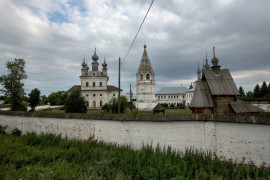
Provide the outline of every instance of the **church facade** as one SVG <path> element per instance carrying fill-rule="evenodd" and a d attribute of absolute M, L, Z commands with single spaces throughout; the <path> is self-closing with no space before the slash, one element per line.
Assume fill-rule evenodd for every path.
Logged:
<path fill-rule="evenodd" d="M 157 104 L 157 102 L 155 96 L 155 74 L 151 65 L 151 63 L 146 50 L 146 45 L 144 45 L 144 50 L 141 61 L 139 66 L 138 71 L 136 74 L 136 108 L 139 110 L 152 110 Z"/>
<path fill-rule="evenodd" d="M 82 65 L 80 78 L 81 82 L 81 85 L 76 85 L 69 89 L 68 92 L 71 92 L 75 90 L 79 90 L 84 98 L 85 98 L 87 107 L 90 109 L 100 109 L 103 105 L 107 103 L 113 98 L 118 98 L 118 88 L 114 86 L 108 84 L 109 77 L 107 71 L 107 64 L 104 58 L 104 61 L 102 65 L 102 71 L 99 71 L 99 65 L 98 60 L 99 58 L 96 53 L 96 48 L 94 54 L 92 57 L 92 62 L 91 64 L 92 68 L 89 72 L 89 68 L 84 58 Z"/>

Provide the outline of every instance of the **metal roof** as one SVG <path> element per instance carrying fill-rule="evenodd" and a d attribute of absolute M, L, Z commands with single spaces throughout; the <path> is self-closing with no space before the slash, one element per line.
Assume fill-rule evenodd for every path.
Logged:
<path fill-rule="evenodd" d="M 251 104 L 241 101 L 233 102 L 231 101 L 229 102 L 231 106 L 235 113 L 249 113 L 262 112 L 263 110 Z"/>
<path fill-rule="evenodd" d="M 209 88 L 207 84 L 207 82 L 203 81 L 198 81 L 196 85 L 196 86 L 195 90 L 194 95 L 190 104 L 191 109 L 192 107 L 196 108 L 213 107 L 213 101 L 211 93 Z"/>
<path fill-rule="evenodd" d="M 221 69 L 219 74 L 217 74 L 210 69 L 204 69 L 203 71 L 203 75 L 205 78 L 208 84 L 212 95 L 240 95 L 240 94 L 236 86 L 230 73 L 228 69 Z"/>
<path fill-rule="evenodd" d="M 155 94 L 183 94 L 187 92 L 188 90 L 188 88 L 184 87 L 163 87 Z"/>
<path fill-rule="evenodd" d="M 88 72 L 87 76 L 91 76 L 92 72 L 93 71 L 88 71 L 87 74 Z M 97 76 L 101 76 L 101 71 L 97 71 Z"/>

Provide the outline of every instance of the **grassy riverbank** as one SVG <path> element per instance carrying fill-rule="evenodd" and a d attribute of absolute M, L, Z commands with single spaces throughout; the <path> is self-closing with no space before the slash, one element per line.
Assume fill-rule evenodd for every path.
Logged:
<path fill-rule="evenodd" d="M 259 178 L 266 179 L 270 179 L 270 169 L 258 168 L 253 166 L 237 165 L 229 161 L 221 161 L 217 159 L 212 160 L 209 154 L 202 153 L 198 151 L 190 149 L 183 153 L 179 153 L 172 151 L 169 147 L 166 151 L 162 148 L 156 148 L 154 152 L 151 147 L 147 146 L 140 150 L 133 150 L 128 147 L 121 147 L 111 144 L 105 144 L 101 142 L 91 141 L 79 141 L 62 139 L 58 136 L 50 135 L 44 135 L 38 136 L 34 134 L 29 134 L 17 137 L 12 135 L 0 134 L 0 179 L 192 179 L 196 178 L 201 179 L 255 179 Z"/>

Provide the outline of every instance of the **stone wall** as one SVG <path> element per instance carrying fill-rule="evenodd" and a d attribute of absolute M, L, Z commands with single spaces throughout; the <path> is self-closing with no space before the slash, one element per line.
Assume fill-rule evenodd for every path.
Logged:
<path fill-rule="evenodd" d="M 217 156 L 222 159 L 232 159 L 241 162 L 244 157 L 247 164 L 251 159 L 257 166 L 264 164 L 270 167 L 270 117 L 266 116 L 230 115 L 226 116 L 204 115 L 138 115 L 100 115 L 80 114 L 46 113 L 0 112 L 0 125 L 8 125 L 8 131 L 11 131 L 15 127 L 20 129 L 23 133 L 32 132 L 36 132 L 37 134 L 46 133 L 60 134 L 64 137 L 83 140 L 94 139 L 110 143 L 114 142 L 120 145 L 129 145 L 135 149 L 141 148 L 143 144 L 152 144 L 154 148 L 158 143 L 161 147 L 170 145 L 173 149 L 184 151 L 185 148 L 194 147 L 205 151 L 210 150 Z"/>

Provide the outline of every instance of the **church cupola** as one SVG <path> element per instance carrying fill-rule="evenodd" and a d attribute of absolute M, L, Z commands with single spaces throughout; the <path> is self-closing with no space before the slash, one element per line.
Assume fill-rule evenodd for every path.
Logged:
<path fill-rule="evenodd" d="M 87 73 L 89 69 L 89 68 L 86 62 L 85 61 L 85 55 L 84 58 L 82 65 L 81 63 L 82 67 L 81 72 L 82 74 L 80 75 L 84 76 L 88 74 Z"/>
<path fill-rule="evenodd" d="M 205 68 L 208 69 L 210 68 L 210 65 L 208 64 L 207 53 L 206 51 L 206 59 L 205 64 Z"/>
<path fill-rule="evenodd" d="M 93 62 L 91 63 L 92 65 L 92 71 L 98 71 L 98 69 L 99 63 L 97 61 L 99 58 L 96 53 L 96 49 L 95 47 L 95 51 L 93 56 L 92 57 Z"/>
<path fill-rule="evenodd" d="M 201 79 L 201 71 L 199 65 L 199 61 L 198 63 L 197 76 L 197 80 L 200 81 Z"/>
<path fill-rule="evenodd" d="M 105 60 L 105 57 L 104 59 L 104 63 L 102 65 L 103 69 L 102 67 L 102 74 L 105 76 L 107 76 L 107 64 Z"/>
<path fill-rule="evenodd" d="M 213 47 L 213 57 L 211 61 L 212 63 L 212 70 L 217 74 L 221 73 L 220 72 L 220 66 L 218 64 L 219 61 L 217 57 L 216 59 L 215 52 L 215 47 Z"/>

